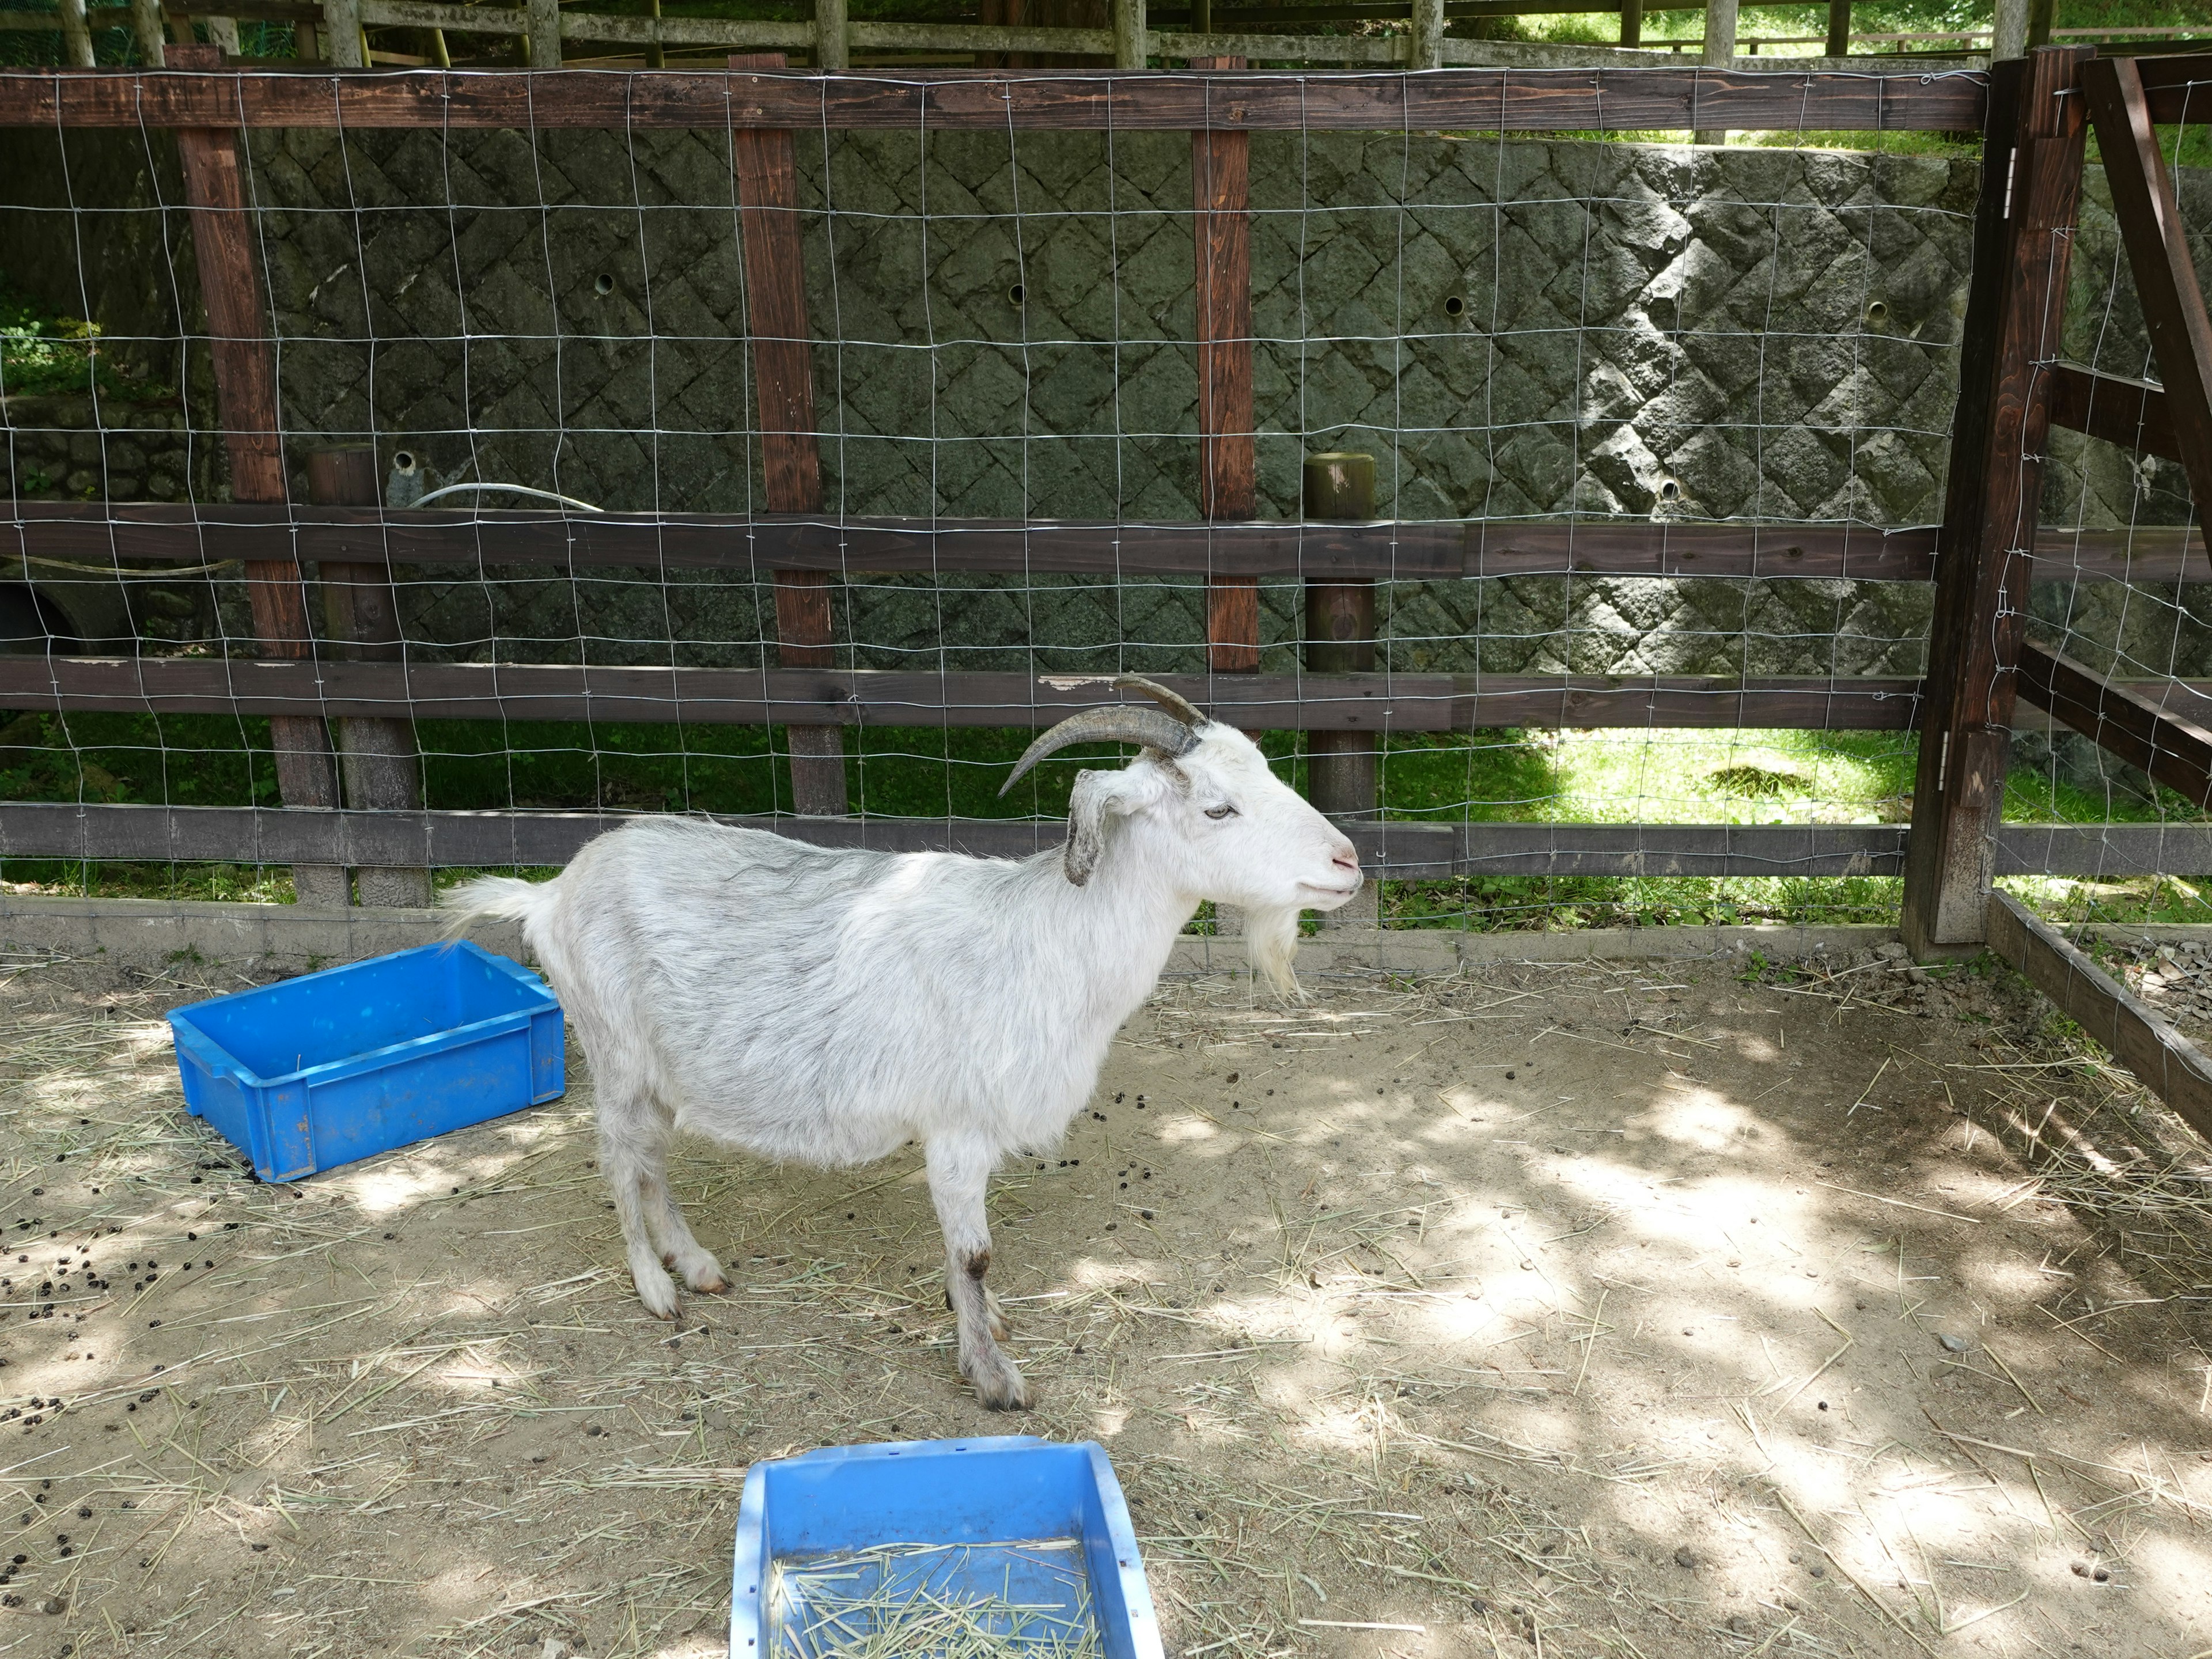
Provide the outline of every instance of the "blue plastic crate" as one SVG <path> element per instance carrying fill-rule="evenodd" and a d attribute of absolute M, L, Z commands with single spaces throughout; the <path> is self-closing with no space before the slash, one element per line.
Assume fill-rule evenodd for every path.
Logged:
<path fill-rule="evenodd" d="M 169 1015 L 187 1108 L 246 1152 L 264 1180 L 292 1180 L 557 1097 L 564 1088 L 563 1030 L 560 1006 L 540 979 L 514 962 L 464 941 L 410 950 L 180 1008 Z"/>
<path fill-rule="evenodd" d="M 1162 1659 L 1158 1626 L 1127 1507 L 1104 1449 L 1096 1443 L 1060 1444 L 1026 1436 L 902 1443 L 826 1449 L 752 1466 L 746 1479 L 737 1528 L 731 1659 L 821 1659 L 859 1635 L 871 1616 L 850 1612 L 854 1599 L 921 1608 L 980 1597 L 1020 1609 L 1020 1623 L 993 1626 L 1017 1638 L 1015 1650 L 1048 1653 L 1081 1624 L 1094 1627 L 1103 1659 Z M 918 1642 L 912 1659 L 933 1651 L 924 1631 L 901 1624 Z M 891 1558 L 872 1554 L 890 1546 L 925 1547 Z"/>

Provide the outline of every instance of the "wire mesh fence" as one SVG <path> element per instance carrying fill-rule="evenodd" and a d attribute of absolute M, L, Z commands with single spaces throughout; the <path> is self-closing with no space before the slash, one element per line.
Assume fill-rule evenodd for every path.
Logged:
<path fill-rule="evenodd" d="M 16 131 L 10 279 L 101 326 L 17 325 L 0 351 L 17 541 L 0 771 L 11 801 L 238 808 L 301 805 L 388 820 L 404 848 L 330 868 L 553 862 L 613 811 L 703 811 L 879 844 L 1049 845 L 1079 757 L 995 792 L 1035 727 L 1106 696 L 1097 676 L 1152 674 L 1256 732 L 1282 772 L 1358 826 L 1393 922 L 1457 925 L 1887 914 L 1911 816 L 1938 525 L 1944 520 L 1985 167 L 1966 145 L 1918 137 L 1979 125 L 1984 77 L 1671 75 L 755 76 L 793 107 L 764 121 L 718 77 L 568 70 L 575 108 L 553 109 L 546 76 L 378 77 L 446 88 L 403 121 L 337 99 L 310 122 L 258 115 L 237 89 L 218 146 L 237 158 L 234 200 L 211 201 L 161 112 Z M 2193 521 L 2170 464 L 2054 439 L 2033 604 L 2039 629 L 2124 678 L 2186 676 L 2197 649 L 2188 586 L 2140 580 L 2153 525 L 2180 551 Z M 2198 823 L 2201 809 L 2147 793 L 2066 737 L 2022 733 L 2010 815 L 2081 832 L 1998 850 L 1997 866 L 2134 879 L 2145 859 L 2113 826 Z M 2067 319 L 2069 357 L 2140 378 L 2145 348 L 2112 232 L 2090 210 Z M 1759 126 L 1807 135 L 1866 128 L 1866 149 L 1601 142 L 1757 81 Z M 101 883 L 151 851 L 137 830 L 59 870 L 9 845 L 9 879 Z M 259 818 L 181 832 L 169 813 L 161 847 L 292 865 Z M 1372 485 L 1315 501 L 1310 461 L 1370 456 Z M 501 814 L 439 849 L 426 814 Z M 266 365 L 265 419 L 238 391 L 252 361 Z M 451 112 L 471 82 L 501 116 Z M 2183 214 L 2205 225 L 2205 191 L 2187 176 Z M 658 90 L 699 81 L 688 116 Z"/>

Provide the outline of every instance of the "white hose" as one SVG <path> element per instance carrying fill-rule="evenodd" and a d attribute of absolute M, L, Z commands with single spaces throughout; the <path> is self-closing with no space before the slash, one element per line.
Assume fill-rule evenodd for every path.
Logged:
<path fill-rule="evenodd" d="M 593 504 L 562 494 L 516 484 L 492 483 L 462 483 L 447 485 L 427 493 L 412 503 L 415 507 L 423 507 L 442 497 L 465 492 L 473 493 L 493 492 L 514 494 L 556 502 L 586 512 L 599 513 L 604 510 Z"/>

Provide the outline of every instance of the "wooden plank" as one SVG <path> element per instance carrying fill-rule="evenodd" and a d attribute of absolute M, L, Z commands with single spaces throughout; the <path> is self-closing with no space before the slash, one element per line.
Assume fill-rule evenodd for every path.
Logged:
<path fill-rule="evenodd" d="M 403 813 L 0 802 L 0 857 L 274 864 L 313 860 L 356 867 L 547 866 L 566 863 L 586 842 L 627 820 L 623 813 L 484 811 Z M 1834 876 L 1895 873 L 1902 866 L 1905 831 L 1902 825 L 1620 825 L 1374 822 L 1346 824 L 1370 874 L 1407 880 L 1474 873 L 1542 878 L 1555 875 Z M 2212 874 L 2212 825 L 2005 826 L 1996 854 L 1998 874 L 2035 872 L 2112 878 L 2154 872 Z M 1065 830 L 1058 821 L 802 817 L 796 816 L 721 818 L 815 843 L 890 851 L 951 850 L 987 856 L 1022 856 L 1058 846 Z"/>
<path fill-rule="evenodd" d="M 2088 66 L 2082 77 L 2118 221 L 2162 386 L 2173 442 L 2200 513 L 2212 510 L 2212 325 L 2187 244 L 2172 179 L 2162 158 L 2136 59 L 2101 58 Z M 2212 89 L 2208 89 L 2198 118 L 2212 115 Z"/>
<path fill-rule="evenodd" d="M 2144 104 L 2154 124 L 2203 123 L 2207 118 L 2207 97 L 2212 97 L 2212 54 L 2199 52 L 2166 54 L 2134 59 L 2144 93 Z"/>
<path fill-rule="evenodd" d="M 1919 957 L 1978 947 L 1984 933 L 1994 836 L 2002 813 L 2017 660 L 2027 621 L 2025 592 L 2036 532 L 2051 381 L 2038 368 L 2057 356 L 2086 132 L 2077 88 L 2087 49 L 2048 49 L 1995 66 L 1990 138 L 1985 151 L 1930 640 L 1926 711 L 1917 761 L 1913 825 L 1901 919 L 1905 942 Z"/>
<path fill-rule="evenodd" d="M 391 566 L 378 561 L 327 562 L 319 568 L 326 617 L 337 656 L 351 661 L 399 662 L 405 659 L 405 644 Z M 409 811 L 422 808 L 419 750 L 412 721 L 402 719 L 351 717 L 337 720 L 337 746 L 344 799 L 349 806 L 372 811 Z M 377 506 L 381 495 L 377 451 L 372 444 L 318 447 L 307 456 L 310 500 L 319 505 Z M 428 868 L 368 867 L 354 872 L 354 894 L 362 906 L 423 907 L 433 902 Z"/>
<path fill-rule="evenodd" d="M 2145 381 L 2100 374 L 2069 362 L 2050 364 L 2051 423 L 2082 433 L 2127 450 L 2179 461 L 2181 458 L 2164 388 Z"/>
<path fill-rule="evenodd" d="M 791 129 L 1196 131 L 1210 119 L 1230 130 L 1398 131 L 1685 129 L 1701 123 L 1741 130 L 1975 131 L 1983 125 L 1987 83 L 1984 76 L 1714 70 L 1689 66 L 1549 71 L 1479 67 L 1403 73 L 1185 72 L 902 70 L 824 78 L 791 73 L 412 70 L 355 74 L 254 69 L 215 74 L 38 69 L 0 72 L 0 125 L 160 127 L 724 129 L 733 125 Z"/>
<path fill-rule="evenodd" d="M 1249 131 L 1220 130 L 1210 123 L 1192 133 L 1196 353 L 1200 447 L 1200 514 L 1208 520 L 1247 521 L 1257 511 L 1251 294 Z M 1260 666 L 1257 579 L 1245 574 L 1214 574 L 1209 581 L 1207 605 L 1208 663 L 1215 672 L 1252 672 Z M 1194 58 L 1190 67 L 1201 71 L 1243 70 L 1241 58 Z"/>
<path fill-rule="evenodd" d="M 2085 666 L 2031 640 L 2023 647 L 2019 671 L 2020 695 L 2200 808 L 2212 804 L 2212 732 L 2122 684 L 2112 684 Z"/>
<path fill-rule="evenodd" d="M 2143 1084 L 2202 1135 L 2212 1138 L 2212 1066 L 2205 1054 L 2142 1001 L 2124 988 L 2054 928 L 2002 891 L 1990 894 L 1987 935 L 1991 949 L 2012 964 L 2094 1040 L 2101 1043 Z"/>
<path fill-rule="evenodd" d="M 1080 709 L 1122 701 L 1098 676 L 894 671 L 770 670 L 406 662 L 319 662 L 199 658 L 0 658 L 0 708 L 143 713 L 230 713 L 283 716 L 309 708 L 337 716 L 428 719 L 586 720 L 653 723 L 1042 726 Z M 1916 718 L 1921 682 L 1908 678 L 1482 676 L 1401 674 L 1160 676 L 1161 680 L 1224 721 L 1249 730 L 1443 731 L 1517 726 L 1910 730 Z"/>
<path fill-rule="evenodd" d="M 303 558 L 491 567 L 511 565 L 719 569 L 754 575 L 780 568 L 845 573 L 983 572 L 1043 574 L 1287 576 L 1316 580 L 1601 574 L 1924 580 L 1933 578 L 1935 531 L 1838 526 L 1654 525 L 1646 521 L 1117 523 L 693 514 L 567 514 L 538 508 L 329 513 L 245 505 L 18 501 L 0 522 L 0 556 L 93 561 L 170 559 L 190 562 L 297 549 Z M 2087 532 L 2078 550 L 2079 574 L 2095 578 L 2109 562 L 2143 580 L 2179 574 L 2185 555 L 2204 565 L 2201 532 L 2166 527 Z M 2078 550 L 2070 539 L 2050 550 L 2075 564 Z"/>
<path fill-rule="evenodd" d="M 733 126 L 731 135 L 738 201 L 747 306 L 766 496 L 770 511 L 781 514 L 819 514 L 823 495 L 815 417 L 811 343 L 793 140 L 787 131 Z M 834 668 L 836 657 L 827 573 L 786 568 L 775 574 L 779 660 L 786 669 Z M 837 816 L 848 810 L 842 734 L 832 726 L 791 727 L 786 736 L 794 802 L 799 812 Z M 781 53 L 732 56 L 732 70 L 782 69 Z"/>
<path fill-rule="evenodd" d="M 176 133 L 229 471 L 232 496 L 240 502 L 283 504 L 289 498 L 273 354 L 267 337 L 262 288 L 244 191 L 236 133 L 228 127 L 185 127 Z M 294 555 L 246 562 L 246 583 L 258 645 L 269 656 L 304 660 L 313 656 L 314 641 L 307 614 L 306 578 Z M 270 732 L 280 794 L 288 806 L 337 806 L 339 781 L 328 733 L 319 711 L 274 715 Z M 301 866 L 293 872 L 300 902 L 339 907 L 348 901 L 343 869 Z M 167 61 L 178 70 L 214 70 L 222 56 L 215 46 L 181 45 L 166 50 Z"/>

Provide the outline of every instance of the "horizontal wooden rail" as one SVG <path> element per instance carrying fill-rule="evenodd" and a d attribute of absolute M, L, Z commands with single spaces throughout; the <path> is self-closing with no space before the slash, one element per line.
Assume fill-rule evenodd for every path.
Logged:
<path fill-rule="evenodd" d="M 1990 948 L 2018 969 L 2094 1040 L 2101 1043 L 2146 1086 L 2201 1134 L 2212 1138 L 2212 1064 L 2204 1054 L 2143 1001 L 2132 994 L 2049 924 L 2003 892 L 1993 892 L 1989 903 L 1988 939 Z"/>
<path fill-rule="evenodd" d="M 1933 529 L 1880 530 L 1865 526 L 1599 521 L 1114 523 L 684 514 L 562 514 L 546 511 L 392 511 L 202 505 L 20 502 L 0 522 L 0 558 L 27 556 L 84 561 L 173 558 L 197 565 L 222 556 L 478 565 L 523 563 L 745 571 L 949 572 L 1429 580 L 1527 574 L 1718 575 L 1926 581 L 1933 573 Z"/>
<path fill-rule="evenodd" d="M 1682 66 L 1604 70 L 1455 69 L 1413 75 L 1351 73 L 1319 79 L 1289 71 L 904 70 L 884 76 L 689 70 L 403 71 L 21 70 L 0 73 L 0 127 L 500 128 L 722 129 L 733 125 L 800 129 L 1423 131 L 1686 129 L 1977 131 L 1984 120 L 1987 81 L 1979 74 L 1788 72 Z"/>
<path fill-rule="evenodd" d="M 1079 709 L 1121 701 L 1100 676 L 811 669 L 733 669 L 191 658 L 0 658 L 0 708 L 122 713 L 224 713 L 365 718 L 996 727 L 1048 725 Z M 1248 730 L 1447 731 L 1520 726 L 1902 730 L 1912 726 L 1920 682 L 1908 678 L 1630 678 L 1375 674 L 1162 676 L 1158 678 L 1225 721 Z"/>
<path fill-rule="evenodd" d="M 2035 641 L 2025 643 L 2019 667 L 2019 696 L 2200 807 L 2212 805 L 2212 732 L 2167 709 L 2137 689 L 2110 681 Z M 2170 690 L 2201 710 L 2212 705 L 2183 683 L 2169 683 Z"/>
<path fill-rule="evenodd" d="M 2181 457 L 2165 389 L 2149 382 L 2100 374 L 2077 365 L 2062 362 L 2051 366 L 2051 420 L 2057 424 L 2130 450 L 2149 453 L 2179 462 Z M 2207 94 L 2208 113 L 2212 113 L 2212 92 Z"/>
<path fill-rule="evenodd" d="M 1923 581 L 1932 578 L 1936 530 L 1775 524 L 1656 524 L 1644 520 L 1120 523 L 684 514 L 562 514 L 539 509 L 439 512 L 204 504 L 15 501 L 0 514 L 0 562 L 27 556 L 114 568 L 114 561 L 177 560 L 193 566 L 232 557 L 493 567 L 518 564 L 646 569 L 815 570 L 849 574 L 945 572 L 1133 576 L 1242 575 L 1422 580 L 1542 574 L 1807 578 Z M 2037 537 L 2038 580 L 2212 580 L 2203 531 L 2179 526 L 2074 530 L 2045 526 Z"/>
<path fill-rule="evenodd" d="M 627 821 L 624 813 L 483 811 L 368 811 L 0 802 L 0 858 L 329 865 L 360 869 L 563 865 L 590 839 Z M 1905 825 L 1743 825 L 1455 823 L 1385 821 L 1346 824 L 1370 873 L 1390 878 L 1431 879 L 1458 875 L 1699 877 L 1896 875 L 1902 866 Z M 1995 854 L 1995 872 L 2091 876 L 2212 872 L 2212 825 L 2002 826 Z M 1059 821 L 799 817 L 782 816 L 722 819 L 820 844 L 892 851 L 948 850 L 988 856 L 1023 856 L 1058 846 L 1065 832 Z"/>
<path fill-rule="evenodd" d="M 2158 124 L 2203 123 L 2212 119 L 2212 53 L 2198 52 L 2135 58 L 2150 119 Z"/>

